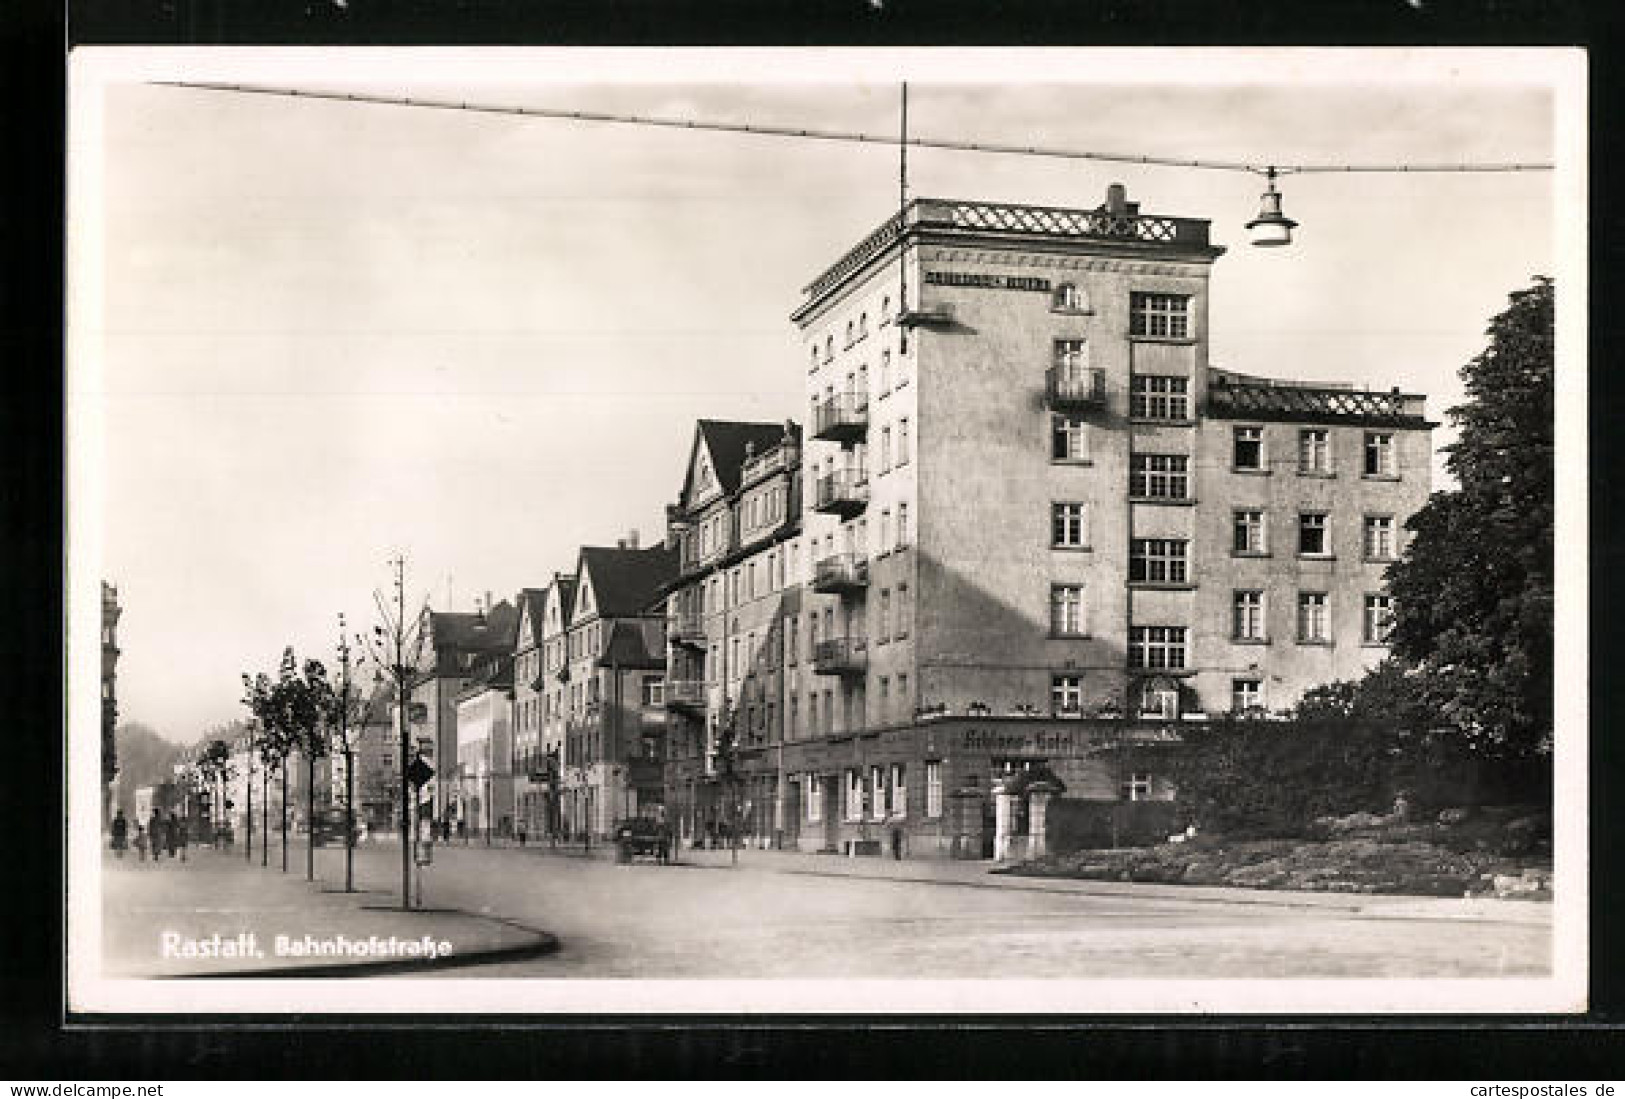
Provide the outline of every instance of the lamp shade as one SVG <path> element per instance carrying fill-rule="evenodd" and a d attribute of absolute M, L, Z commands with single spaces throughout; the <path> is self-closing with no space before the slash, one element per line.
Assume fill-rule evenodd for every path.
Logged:
<path fill-rule="evenodd" d="M 1272 172 L 1269 187 L 1261 197 L 1261 207 L 1258 216 L 1247 224 L 1252 244 L 1263 247 L 1276 247 L 1291 244 L 1292 232 L 1297 223 L 1284 215 L 1281 209 L 1281 195 L 1275 189 Z"/>

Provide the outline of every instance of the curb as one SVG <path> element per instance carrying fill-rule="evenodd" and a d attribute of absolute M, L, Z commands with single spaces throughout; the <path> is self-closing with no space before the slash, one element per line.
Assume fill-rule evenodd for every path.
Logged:
<path fill-rule="evenodd" d="M 1384 907 L 1430 900 L 1448 901 L 1455 898 L 1430 898 L 1407 894 L 1361 894 L 1342 901 L 1329 894 L 1313 894 L 1314 899 L 1275 895 L 1266 890 L 1243 891 L 1238 887 L 1219 887 L 1236 890 L 1236 895 L 1224 896 L 1180 895 L 1176 890 L 1211 888 L 1170 883 L 1108 883 L 1090 879 L 1018 874 L 1006 871 L 988 871 L 1000 881 L 973 881 L 916 876 L 853 874 L 829 870 L 756 866 L 752 868 L 780 874 L 869 881 L 935 885 L 986 890 L 1009 890 L 1033 893 L 1086 895 L 1092 897 L 1145 898 L 1149 896 L 1191 904 L 1235 904 L 1309 911 L 1320 911 L 1382 919 L 1457 921 L 1521 925 L 1546 921 L 1512 918 L 1510 914 L 1478 914 L 1410 912 L 1399 913 L 1383 912 Z M 1160 887 L 1155 894 L 1118 888 L 1087 888 L 1091 884 L 1126 887 L 1152 885 Z M 697 869 L 727 870 L 732 868 L 699 863 L 677 863 Z M 1023 884 L 1014 879 L 1067 883 L 1059 887 Z"/>

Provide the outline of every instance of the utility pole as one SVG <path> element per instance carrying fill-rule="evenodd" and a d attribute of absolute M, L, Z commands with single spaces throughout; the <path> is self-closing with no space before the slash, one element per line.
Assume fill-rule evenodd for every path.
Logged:
<path fill-rule="evenodd" d="M 408 624 L 404 614 L 404 556 L 398 555 L 388 562 L 393 571 L 394 600 L 391 605 L 376 589 L 372 596 L 380 619 L 368 641 L 375 667 L 386 668 L 395 685 L 400 784 L 401 899 L 403 908 L 412 909 L 413 843 L 418 823 L 413 810 L 414 788 L 406 773 L 411 751 L 409 728 L 410 687 L 424 640 L 420 617 L 416 623 Z M 417 899 L 421 906 L 421 879 Z"/>

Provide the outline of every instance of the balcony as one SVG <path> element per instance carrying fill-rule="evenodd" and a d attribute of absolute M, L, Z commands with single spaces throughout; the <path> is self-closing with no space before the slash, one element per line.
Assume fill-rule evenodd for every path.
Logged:
<path fill-rule="evenodd" d="M 697 612 L 686 611 L 669 615 L 667 621 L 667 636 L 672 643 L 692 647 L 703 647 L 706 637 L 703 616 Z"/>
<path fill-rule="evenodd" d="M 932 327 L 953 325 L 955 318 L 955 311 L 952 303 L 934 303 L 917 305 L 911 308 L 906 308 L 898 314 L 897 321 L 902 327 Z"/>
<path fill-rule="evenodd" d="M 1053 366 L 1046 371 L 1046 400 L 1049 407 L 1057 411 L 1084 411 L 1101 409 L 1105 403 L 1105 371 L 1100 368 L 1088 368 Z"/>
<path fill-rule="evenodd" d="M 814 507 L 817 511 L 849 518 L 862 512 L 867 506 L 870 495 L 866 472 L 858 468 L 835 471 L 821 477 L 817 480 Z"/>
<path fill-rule="evenodd" d="M 703 715 L 706 709 L 707 699 L 706 684 L 701 680 L 672 680 L 668 679 L 665 684 L 665 703 L 667 708 Z"/>
<path fill-rule="evenodd" d="M 867 669 L 867 639 L 862 637 L 825 639 L 817 643 L 813 655 L 814 670 L 817 674 L 832 675 L 862 675 Z"/>
<path fill-rule="evenodd" d="M 845 443 L 862 442 L 868 431 L 868 399 L 866 394 L 847 393 L 830 397 L 814 406 L 814 438 Z"/>
<path fill-rule="evenodd" d="M 860 591 L 868 586 L 868 561 L 856 554 L 848 553 L 834 555 L 817 561 L 814 568 L 813 587 L 816 592 L 828 594 Z"/>

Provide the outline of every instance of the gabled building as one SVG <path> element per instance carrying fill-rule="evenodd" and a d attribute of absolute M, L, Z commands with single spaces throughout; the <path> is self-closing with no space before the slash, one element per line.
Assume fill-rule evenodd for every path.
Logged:
<path fill-rule="evenodd" d="M 796 424 L 702 420 L 697 423 L 678 500 L 668 508 L 668 541 L 680 551 L 678 573 L 666 591 L 668 658 L 666 704 L 672 716 L 667 743 L 666 784 L 670 819 L 685 842 L 712 842 L 735 830 L 757 843 L 780 837 L 795 814 L 786 814 L 780 757 L 788 725 L 799 717 L 786 703 L 799 676 L 785 643 L 801 610 L 801 430 Z"/>
<path fill-rule="evenodd" d="M 635 534 L 614 547 L 582 547 L 578 558 L 573 596 L 562 638 L 546 637 L 543 647 L 562 639 L 562 664 L 552 672 L 559 715 L 554 727 L 561 736 L 561 806 L 563 827 L 572 835 L 607 835 L 617 820 L 652 812 L 664 799 L 658 760 L 665 716 L 661 701 L 665 670 L 664 614 L 659 610 L 659 591 L 676 573 L 676 552 L 663 545 L 639 549 Z"/>
<path fill-rule="evenodd" d="M 525 588 L 518 595 L 519 616 L 513 662 L 513 749 L 512 754 L 513 812 L 515 829 L 532 836 L 547 835 L 550 819 L 548 800 L 550 791 L 543 737 L 543 715 L 548 681 L 544 673 L 544 636 L 547 603 L 554 590 L 551 585 L 546 588 Z"/>
<path fill-rule="evenodd" d="M 451 808 L 456 802 L 457 782 L 448 776 L 457 775 L 457 696 L 473 680 L 476 666 L 483 657 L 512 654 L 519 612 L 505 600 L 492 605 L 488 593 L 484 606 L 473 612 L 438 612 L 426 607 L 419 626 L 428 660 L 420 669 L 411 694 L 415 749 L 421 752 L 437 773 L 424 793 L 436 821 L 452 821 Z"/>

